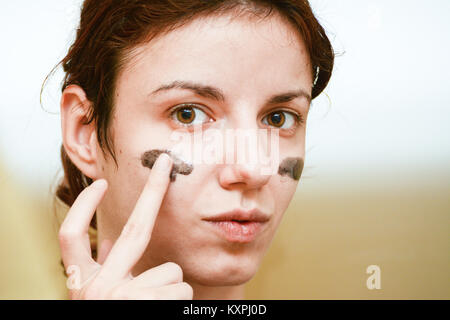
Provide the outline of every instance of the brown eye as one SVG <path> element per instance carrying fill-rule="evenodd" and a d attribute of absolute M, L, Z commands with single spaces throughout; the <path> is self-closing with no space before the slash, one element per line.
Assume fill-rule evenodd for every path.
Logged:
<path fill-rule="evenodd" d="M 176 115 L 178 120 L 183 123 L 186 124 L 190 124 L 195 118 L 195 112 L 192 107 L 184 107 L 177 110 L 176 111 Z"/>
<path fill-rule="evenodd" d="M 281 110 L 276 111 L 272 112 L 263 118 L 262 121 L 265 125 L 268 125 L 276 128 L 285 129 L 290 129 L 295 128 L 298 124 L 302 123 L 302 119 L 300 115 L 292 112 Z"/>
<path fill-rule="evenodd" d="M 276 111 L 268 115 L 267 121 L 269 125 L 276 127 L 282 127 L 285 122 L 285 116 L 283 112 Z"/>
<path fill-rule="evenodd" d="M 170 117 L 180 125 L 185 126 L 191 126 L 198 125 L 209 122 L 214 120 L 206 114 L 201 108 L 195 107 L 190 104 L 185 104 L 173 110 Z"/>

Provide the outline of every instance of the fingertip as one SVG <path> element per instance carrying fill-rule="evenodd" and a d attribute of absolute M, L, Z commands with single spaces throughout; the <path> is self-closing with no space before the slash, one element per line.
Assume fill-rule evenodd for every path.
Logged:
<path fill-rule="evenodd" d="M 161 153 L 155 163 L 154 168 L 157 168 L 157 170 L 161 170 L 163 171 L 168 170 L 171 168 L 172 164 L 172 159 L 169 155 L 165 153 Z"/>
<path fill-rule="evenodd" d="M 108 186 L 107 180 L 102 178 L 95 181 L 91 184 L 92 188 L 98 189 L 99 190 L 103 190 L 107 188 Z"/>

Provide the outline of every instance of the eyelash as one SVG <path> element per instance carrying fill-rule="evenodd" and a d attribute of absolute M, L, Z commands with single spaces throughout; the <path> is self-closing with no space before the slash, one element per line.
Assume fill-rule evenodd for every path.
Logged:
<path fill-rule="evenodd" d="M 282 130 L 293 130 L 297 128 L 300 125 L 304 124 L 304 120 L 302 115 L 299 113 L 293 111 L 282 109 L 273 109 L 275 110 L 270 110 L 263 118 L 267 117 L 272 114 L 278 112 L 282 112 L 287 113 L 293 116 L 295 122 L 292 128 Z"/>
<path fill-rule="evenodd" d="M 184 127 L 192 127 L 195 125 L 181 123 L 181 122 L 174 119 L 173 118 L 176 112 L 181 109 L 186 108 L 191 108 L 195 110 L 199 110 L 204 113 L 206 114 L 206 116 L 210 118 L 210 122 L 209 120 L 208 123 L 216 120 L 208 114 L 210 113 L 206 111 L 200 105 L 192 103 L 183 103 L 181 104 L 174 106 L 176 107 L 171 108 L 169 112 L 172 119 L 178 125 Z"/>
<path fill-rule="evenodd" d="M 211 120 L 207 122 L 215 121 L 215 119 L 207 114 L 210 112 L 205 111 L 200 105 L 192 103 L 182 103 L 170 109 L 169 113 L 171 118 L 175 122 L 179 125 L 185 127 L 192 127 L 192 124 L 185 124 L 172 118 L 177 111 L 183 108 L 191 108 L 195 110 L 199 110 L 207 115 Z M 282 109 L 274 109 L 265 114 L 262 118 L 263 119 L 276 112 L 280 112 L 287 113 L 293 116 L 295 123 L 291 128 L 285 129 L 280 129 L 288 132 L 293 131 L 300 125 L 304 124 L 304 120 L 303 116 L 299 113 Z"/>

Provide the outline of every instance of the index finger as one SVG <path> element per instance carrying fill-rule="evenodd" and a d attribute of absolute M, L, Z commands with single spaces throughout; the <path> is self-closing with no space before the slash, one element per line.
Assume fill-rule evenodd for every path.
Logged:
<path fill-rule="evenodd" d="M 127 222 L 105 261 L 98 277 L 110 279 L 125 278 L 134 266 L 139 260 L 144 252 L 150 240 L 153 227 L 161 205 L 170 182 L 170 173 L 173 162 L 169 155 L 162 153 L 155 162 L 152 168 L 146 184 Z"/>

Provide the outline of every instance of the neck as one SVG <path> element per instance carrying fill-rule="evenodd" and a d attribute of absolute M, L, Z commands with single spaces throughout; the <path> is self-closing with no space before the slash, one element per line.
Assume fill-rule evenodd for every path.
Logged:
<path fill-rule="evenodd" d="M 218 286 L 211 287 L 213 286 L 205 286 L 194 283 L 189 283 L 193 289 L 194 295 L 193 299 L 196 300 L 243 300 L 245 295 L 245 285 L 228 286 L 216 287 Z"/>

